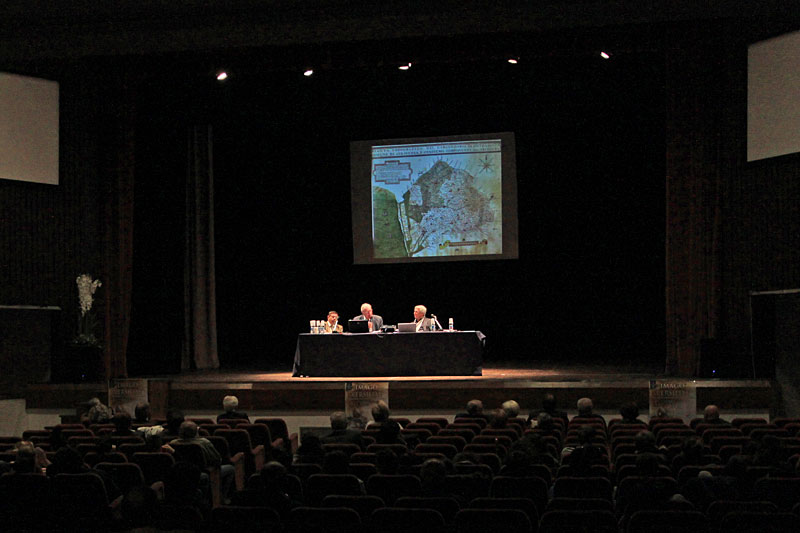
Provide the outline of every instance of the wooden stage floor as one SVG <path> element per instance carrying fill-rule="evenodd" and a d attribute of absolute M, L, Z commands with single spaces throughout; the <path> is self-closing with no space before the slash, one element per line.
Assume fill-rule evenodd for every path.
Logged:
<path fill-rule="evenodd" d="M 218 410 L 224 395 L 235 394 L 239 399 L 241 409 L 248 412 L 292 413 L 297 412 L 328 413 L 342 408 L 345 383 L 349 381 L 369 381 L 388 382 L 392 408 L 407 411 L 439 409 L 455 412 L 463 408 L 470 399 L 479 398 L 487 405 L 498 405 L 507 399 L 516 399 L 525 409 L 540 404 L 545 393 L 553 393 L 564 408 L 571 408 L 580 397 L 591 396 L 598 411 L 615 412 L 623 402 L 634 401 L 643 407 L 649 404 L 649 385 L 651 379 L 670 379 L 661 368 L 639 365 L 592 364 L 536 361 L 535 366 L 528 362 L 487 362 L 481 376 L 330 378 L 293 378 L 289 370 L 227 369 L 208 371 L 188 371 L 174 375 L 147 376 L 150 400 L 155 412 L 174 406 L 185 411 Z M 741 411 L 769 409 L 778 401 L 770 380 L 695 379 L 697 402 L 700 406 L 713 403 Z M 66 384 L 30 384 L 25 391 L 28 409 L 68 409 L 94 395 L 104 397 L 107 385 L 96 383 Z"/>

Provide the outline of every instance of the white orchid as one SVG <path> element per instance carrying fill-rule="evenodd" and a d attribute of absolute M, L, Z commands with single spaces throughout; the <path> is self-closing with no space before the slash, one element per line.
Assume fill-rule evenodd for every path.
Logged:
<path fill-rule="evenodd" d="M 92 280 L 90 274 L 82 274 L 77 277 L 76 282 L 78 289 L 81 314 L 83 316 L 91 310 L 93 302 L 93 296 L 98 287 L 102 286 L 102 283 L 98 280 Z"/>
<path fill-rule="evenodd" d="M 82 274 L 77 277 L 76 282 L 78 289 L 79 303 L 78 334 L 73 340 L 74 344 L 93 346 L 99 346 L 100 344 L 94 333 L 95 328 L 97 324 L 94 314 L 91 310 L 93 303 L 93 296 L 96 291 L 103 284 L 98 280 L 93 280 L 89 274 Z"/>

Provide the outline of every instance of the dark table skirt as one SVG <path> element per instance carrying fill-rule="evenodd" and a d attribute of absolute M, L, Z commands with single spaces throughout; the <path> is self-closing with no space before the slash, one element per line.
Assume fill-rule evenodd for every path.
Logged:
<path fill-rule="evenodd" d="M 299 334 L 294 363 L 293 376 L 324 377 L 414 376 L 429 376 L 460 375 L 469 376 L 482 375 L 482 366 L 485 337 L 480 331 L 467 331 L 453 332 L 443 332 L 343 334 Z"/>

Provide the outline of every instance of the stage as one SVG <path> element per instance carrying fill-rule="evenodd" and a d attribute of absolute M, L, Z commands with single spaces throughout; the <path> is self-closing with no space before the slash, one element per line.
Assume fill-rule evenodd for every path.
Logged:
<path fill-rule="evenodd" d="M 233 394 L 239 398 L 241 410 L 250 413 L 290 416 L 300 414 L 324 415 L 343 408 L 345 382 L 350 381 L 388 381 L 390 403 L 395 413 L 429 412 L 454 413 L 461 411 L 470 399 L 479 398 L 488 409 L 510 399 L 518 401 L 525 412 L 536 409 L 545 393 L 553 393 L 563 409 L 572 412 L 578 398 L 588 396 L 594 400 L 596 411 L 613 416 L 623 402 L 636 401 L 646 413 L 650 380 L 678 379 L 666 376 L 662 369 L 630 365 L 620 366 L 537 361 L 534 367 L 528 362 L 486 362 L 481 376 L 352 377 L 318 378 L 292 377 L 290 370 L 227 369 L 210 371 L 189 371 L 174 375 L 143 376 L 139 379 L 147 379 L 150 400 L 154 414 L 165 413 L 168 407 L 178 408 L 187 413 L 218 412 L 224 395 Z M 718 404 L 726 412 L 770 411 L 777 407 L 780 398 L 769 380 L 695 379 L 698 409 L 709 403 Z M 106 384 L 94 383 L 61 384 L 35 383 L 26 388 L 26 409 L 71 411 L 79 403 L 93 396 L 105 397 Z"/>

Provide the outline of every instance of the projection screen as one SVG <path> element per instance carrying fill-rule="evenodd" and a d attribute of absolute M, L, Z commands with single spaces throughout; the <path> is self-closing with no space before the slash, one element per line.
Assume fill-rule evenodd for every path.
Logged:
<path fill-rule="evenodd" d="M 351 142 L 351 179 L 354 255 L 355 264 L 461 260 L 509 259 L 518 258 L 516 176 L 514 134 L 503 133 Z"/>

